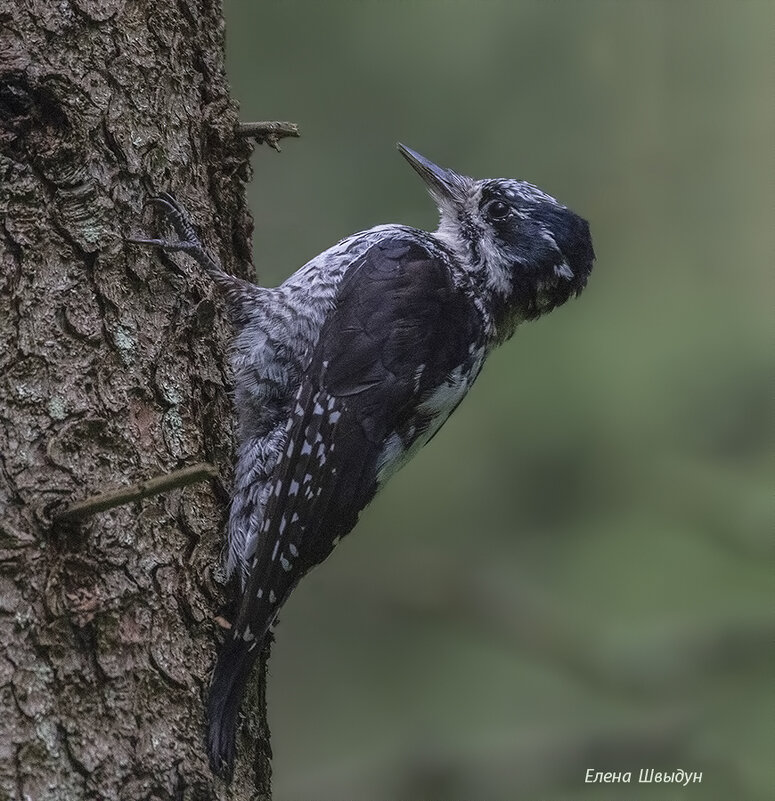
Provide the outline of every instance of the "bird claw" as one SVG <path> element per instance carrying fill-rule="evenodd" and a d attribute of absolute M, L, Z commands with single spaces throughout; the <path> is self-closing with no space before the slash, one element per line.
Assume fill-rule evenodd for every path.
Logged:
<path fill-rule="evenodd" d="M 127 241 L 136 245 L 158 247 L 167 252 L 177 252 L 192 253 L 202 250 L 202 246 L 186 209 L 170 194 L 166 192 L 162 192 L 157 195 L 148 198 L 145 205 L 154 204 L 161 207 L 166 218 L 179 238 L 178 240 L 172 240 L 157 238 L 128 237 Z"/>
<path fill-rule="evenodd" d="M 198 247 L 198 243 L 183 240 L 150 239 L 129 237 L 125 241 L 138 245 L 153 247 L 158 247 L 167 252 L 174 252 L 193 253 Z"/>
<path fill-rule="evenodd" d="M 169 193 L 162 192 L 155 196 L 152 196 L 147 199 L 146 204 L 157 204 L 163 207 L 167 215 L 171 218 L 178 217 L 182 220 L 190 224 L 190 216 L 185 208 Z"/>

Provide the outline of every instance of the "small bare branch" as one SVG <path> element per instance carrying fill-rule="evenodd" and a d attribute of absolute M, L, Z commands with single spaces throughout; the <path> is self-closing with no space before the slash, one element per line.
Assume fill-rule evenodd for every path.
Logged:
<path fill-rule="evenodd" d="M 279 139 L 289 137 L 300 137 L 298 125 L 292 122 L 272 121 L 256 122 L 240 123 L 237 127 L 237 135 L 244 137 L 254 137 L 259 144 L 263 143 L 268 145 L 280 153 Z"/>
<path fill-rule="evenodd" d="M 57 523 L 72 523 L 99 512 L 170 490 L 215 477 L 218 473 L 217 469 L 210 463 L 200 463 L 195 465 L 150 479 L 131 486 L 107 491 L 73 504 L 56 514 L 53 519 Z"/>

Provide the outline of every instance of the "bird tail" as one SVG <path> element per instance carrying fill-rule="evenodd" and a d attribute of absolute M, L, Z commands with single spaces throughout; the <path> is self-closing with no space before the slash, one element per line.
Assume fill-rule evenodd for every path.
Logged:
<path fill-rule="evenodd" d="M 245 689 L 254 664 L 261 651 L 260 643 L 252 649 L 240 638 L 228 637 L 220 650 L 209 695 L 207 746 L 211 769 L 217 775 L 230 778 L 232 772 L 236 746 L 236 735 L 240 708 Z"/>

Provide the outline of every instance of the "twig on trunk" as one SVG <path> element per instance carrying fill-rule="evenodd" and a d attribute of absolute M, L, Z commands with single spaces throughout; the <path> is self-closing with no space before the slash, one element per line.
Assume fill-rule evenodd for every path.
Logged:
<path fill-rule="evenodd" d="M 278 143 L 279 139 L 289 137 L 300 137 L 298 125 L 292 122 L 272 121 L 262 121 L 260 122 L 254 122 L 240 123 L 237 127 L 237 135 L 244 137 L 250 137 L 255 138 L 258 143 L 265 143 L 277 151 L 281 150 Z"/>
<path fill-rule="evenodd" d="M 53 518 L 56 523 L 72 523 L 99 512 L 158 494 L 217 476 L 218 472 L 216 467 L 208 463 L 201 463 L 169 473 L 158 476 L 131 486 L 107 491 L 70 505 L 60 512 L 54 514 Z"/>

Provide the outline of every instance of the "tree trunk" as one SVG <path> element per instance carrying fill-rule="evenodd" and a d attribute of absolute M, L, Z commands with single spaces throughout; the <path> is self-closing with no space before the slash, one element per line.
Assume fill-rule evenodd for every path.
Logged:
<path fill-rule="evenodd" d="M 222 304 L 202 270 L 185 258 L 175 260 L 125 243 L 125 236 L 153 233 L 158 222 L 142 209 L 148 194 L 169 189 L 191 209 L 205 240 L 230 272 L 249 276 L 251 224 L 243 195 L 251 146 L 235 135 L 238 118 L 224 74 L 223 21 L 219 5 L 200 0 L 172 3 L 112 0 L 12 0 L 0 10 L 0 575 L 0 799 L 81 800 L 269 798 L 269 751 L 262 666 L 254 695 L 244 706 L 250 722 L 231 789 L 211 777 L 204 752 L 203 701 L 220 634 L 213 618 L 224 597 L 217 580 L 232 450 L 231 414 L 224 354 L 230 332 Z M 106 489 L 129 485 L 205 460 L 218 466 L 222 477 L 102 512 L 69 527 L 52 521 L 60 508 Z"/>

